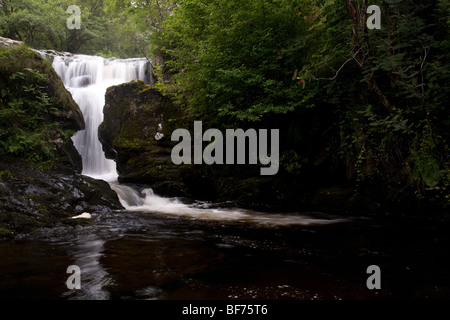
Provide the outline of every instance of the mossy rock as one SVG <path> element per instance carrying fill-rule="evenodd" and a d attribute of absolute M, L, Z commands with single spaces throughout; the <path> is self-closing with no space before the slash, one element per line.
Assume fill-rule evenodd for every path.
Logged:
<path fill-rule="evenodd" d="M 58 109 L 58 112 L 54 120 L 59 122 L 61 126 L 76 131 L 85 129 L 85 125 L 83 115 L 80 109 L 70 94 L 64 86 L 62 81 L 49 62 L 45 60 L 38 54 L 24 45 L 8 47 L 0 47 L 0 83 L 1 87 L 7 87 L 10 76 L 16 72 L 28 69 L 36 70 L 45 75 L 46 81 L 43 90 L 51 97 L 53 102 Z"/>
<path fill-rule="evenodd" d="M 165 153 L 171 154 L 169 150 L 173 144 L 169 143 L 172 132 L 181 125 L 181 120 L 183 116 L 181 109 L 177 106 L 168 98 L 162 95 L 150 85 L 146 85 L 141 81 L 132 81 L 132 82 L 112 87 L 108 89 L 105 97 L 104 120 L 99 129 L 99 138 L 102 143 L 104 151 L 108 158 L 116 160 L 117 154 L 134 152 L 140 154 L 147 152 L 151 152 L 164 153 L 163 149 L 166 149 Z M 156 139 L 157 134 L 165 136 L 160 139 Z M 118 165 L 120 168 L 120 158 Z"/>
<path fill-rule="evenodd" d="M 109 88 L 106 94 L 104 112 L 104 120 L 99 129 L 99 137 L 107 157 L 116 161 L 120 182 L 129 183 L 143 183 L 153 185 L 161 190 L 171 190 L 176 194 L 185 194 L 186 187 L 183 182 L 183 178 L 186 168 L 174 165 L 171 160 L 172 147 L 176 144 L 170 141 L 171 134 L 176 129 L 183 126 L 182 120 L 184 117 L 181 108 L 173 103 L 169 98 L 162 95 L 156 89 L 149 85 L 145 85 L 142 81 L 132 81 L 132 82 Z"/>
<path fill-rule="evenodd" d="M 1 144 L 0 154 L 21 157 L 33 164 L 42 168 L 53 167 L 72 167 L 71 169 L 81 172 L 82 168 L 81 158 L 73 145 L 71 137 L 76 131 L 84 129 L 85 125 L 83 116 L 80 109 L 64 86 L 62 81 L 48 61 L 44 60 L 40 55 L 23 45 L 0 48 L 0 88 L 2 88 L 2 99 L 0 99 L 0 111 L 2 115 L 0 126 L 2 133 L 2 138 L 8 144 Z"/>

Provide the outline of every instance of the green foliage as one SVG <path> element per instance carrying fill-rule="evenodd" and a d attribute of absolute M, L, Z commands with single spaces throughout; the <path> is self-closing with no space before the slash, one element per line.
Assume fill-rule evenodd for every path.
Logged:
<path fill-rule="evenodd" d="M 274 114 L 284 114 L 302 106 L 302 91 L 297 82 L 292 81 L 292 76 L 302 55 L 301 49 L 282 50 L 300 34 L 307 32 L 306 23 L 301 17 L 301 1 L 224 1 L 217 4 L 217 0 L 187 1 L 176 9 L 165 26 L 165 53 L 171 58 L 166 64 L 174 74 L 173 79 L 181 92 L 187 91 L 192 94 L 188 102 L 193 113 L 207 114 L 212 118 L 217 117 L 217 122 L 226 122 L 258 121 Z"/>
<path fill-rule="evenodd" d="M 46 48 L 63 49 L 64 43 L 67 36 L 66 27 L 66 19 L 70 16 L 65 12 L 71 1 L 57 0 L 40 1 L 38 0 L 2 0 L 0 2 L 3 9 L 0 14 L 0 32 L 3 36 L 18 40 L 25 41 L 30 45 L 37 48 Z"/>
<path fill-rule="evenodd" d="M 308 159 L 305 159 L 298 155 L 297 152 L 293 151 L 294 150 L 290 150 L 283 153 L 280 158 L 280 163 L 285 171 L 291 175 L 300 175 L 304 166 L 304 165 L 308 163 Z"/>
<path fill-rule="evenodd" d="M 148 20 L 145 15 L 149 6 L 153 8 L 152 1 L 136 1 L 100 0 L 0 0 L 0 35 L 6 37 L 23 41 L 31 47 L 38 49 L 51 49 L 76 53 L 105 55 L 109 57 L 114 56 L 123 58 L 148 55 L 149 47 L 148 41 L 150 34 L 147 29 Z M 66 12 L 70 5 L 79 5 L 81 12 L 81 29 L 67 29 L 67 19 L 73 14 Z M 154 10 L 150 12 L 155 16 Z"/>
<path fill-rule="evenodd" d="M 58 112 L 54 102 L 49 96 L 46 89 L 47 83 L 45 75 L 39 70 L 25 67 L 18 71 L 11 60 L 25 57 L 19 53 L 30 54 L 30 60 L 36 54 L 31 51 L 21 47 L 14 50 L 0 50 L 0 60 L 1 64 L 0 73 L 2 77 L 0 81 L 1 86 L 0 97 L 0 155 L 14 156 L 26 159 L 30 163 L 42 169 L 50 166 L 55 162 L 57 146 L 54 140 L 60 137 L 67 138 L 72 132 L 62 129 L 54 119 Z"/>

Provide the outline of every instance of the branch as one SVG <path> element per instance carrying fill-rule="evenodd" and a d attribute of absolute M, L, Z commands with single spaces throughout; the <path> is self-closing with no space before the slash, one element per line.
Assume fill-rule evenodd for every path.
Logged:
<path fill-rule="evenodd" d="M 331 81 L 337 78 L 337 77 L 339 73 L 344 67 L 347 63 L 355 59 L 357 55 L 361 49 L 361 48 L 355 52 L 353 56 L 347 59 L 336 72 L 334 76 L 330 78 L 317 78 L 313 76 L 313 75 L 308 72 L 307 73 L 315 80 L 324 80 Z"/>
<path fill-rule="evenodd" d="M 165 28 L 153 23 L 150 23 L 150 27 L 151 27 L 157 30 L 163 31 L 167 30 Z"/>
<path fill-rule="evenodd" d="M 429 51 L 429 49 L 427 52 L 427 50 L 424 46 L 421 41 L 419 41 L 423 50 L 424 50 L 424 56 L 420 66 L 421 82 L 421 91 L 422 95 L 421 100 L 422 108 L 424 108 L 425 102 L 425 84 L 424 69 L 424 65 L 428 55 Z"/>

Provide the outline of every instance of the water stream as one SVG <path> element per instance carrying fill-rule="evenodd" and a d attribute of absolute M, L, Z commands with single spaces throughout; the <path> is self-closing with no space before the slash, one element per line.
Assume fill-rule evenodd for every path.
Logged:
<path fill-rule="evenodd" d="M 107 213 L 92 213 L 93 225 L 85 226 L 41 229 L 30 235 L 11 241 L 0 242 L 0 250 L 3 254 L 0 264 L 0 299 L 22 298 L 33 299 L 260 299 L 365 299 L 450 298 L 450 240 L 445 228 L 438 225 L 417 223 L 409 224 L 365 218 L 345 218 L 316 213 L 265 213 L 235 208 L 220 208 L 211 203 L 197 202 L 186 204 L 175 198 L 162 198 L 148 188 L 141 191 L 118 183 L 115 162 L 105 159 L 97 134 L 97 129 L 103 118 L 104 95 L 108 87 L 137 79 L 149 81 L 149 65 L 147 59 L 132 59 L 124 60 L 76 55 L 69 57 L 54 57 L 53 65 L 84 114 L 87 127 L 73 138 L 76 146 L 82 156 L 84 169 L 83 174 L 108 181 L 127 211 Z M 383 290 L 373 291 L 366 288 L 366 270 L 369 265 L 379 265 L 383 273 Z M 81 290 L 69 290 L 66 286 L 66 270 L 69 265 L 78 265 L 81 270 Z"/>

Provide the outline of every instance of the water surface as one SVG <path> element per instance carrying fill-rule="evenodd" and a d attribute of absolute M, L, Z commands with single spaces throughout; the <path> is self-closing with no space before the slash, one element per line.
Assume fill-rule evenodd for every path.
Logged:
<path fill-rule="evenodd" d="M 94 214 L 94 224 L 84 227 L 63 227 L 39 230 L 33 234 L 19 239 L 0 242 L 1 261 L 0 266 L 0 299 L 176 299 L 186 300 L 203 299 L 313 300 L 318 299 L 335 300 L 346 299 L 450 299 L 450 244 L 447 229 L 441 226 L 385 222 L 368 219 L 336 219 L 320 214 L 301 214 L 303 218 L 330 222 L 289 225 L 263 225 L 243 220 L 231 220 L 224 222 L 150 212 L 128 212 Z M 382 271 L 382 289 L 373 291 L 366 289 L 366 270 L 369 265 L 379 265 Z M 65 283 L 67 266 L 77 264 L 81 269 L 81 290 L 68 290 Z"/>

